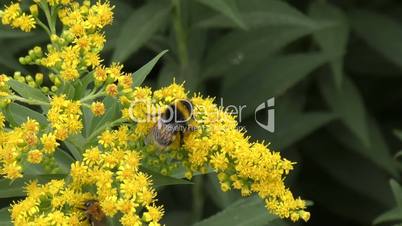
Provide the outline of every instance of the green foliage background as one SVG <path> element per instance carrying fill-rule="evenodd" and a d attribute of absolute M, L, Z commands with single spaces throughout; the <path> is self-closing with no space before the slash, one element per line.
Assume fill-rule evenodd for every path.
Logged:
<path fill-rule="evenodd" d="M 312 201 L 310 225 L 351 225 L 390 224 L 402 222 L 402 190 L 399 185 L 401 166 L 398 151 L 402 145 L 402 132 L 397 131 L 402 127 L 401 107 L 402 95 L 402 3 L 397 0 L 309 0 L 279 1 L 275 0 L 151 0 L 147 1 L 113 0 L 115 6 L 115 22 L 107 31 L 107 46 L 103 56 L 110 62 L 116 60 L 126 64 L 125 71 L 135 71 L 165 49 L 170 50 L 159 61 L 144 83 L 155 88 L 171 83 L 174 77 L 178 82 L 185 81 L 189 90 L 224 99 L 223 104 L 247 105 L 241 119 L 251 138 L 271 142 L 272 149 L 281 151 L 284 156 L 298 163 L 295 171 L 287 182 L 296 194 Z M 202 226 L 263 226 L 292 225 L 268 214 L 260 201 L 254 198 L 241 199 L 235 192 L 222 193 L 211 175 L 196 177 L 194 185 L 181 185 L 161 188 L 159 199 L 166 207 L 165 225 L 185 226 L 189 225 Z M 9 73 L 16 70 L 28 73 L 27 69 L 20 66 L 16 60 L 34 45 L 45 42 L 47 37 L 43 32 L 25 33 L 10 30 L 2 26 L 0 32 L 0 72 Z M 254 120 L 254 108 L 270 97 L 276 97 L 276 131 L 272 134 L 259 127 Z M 0 207 L 6 206 L 17 197 L 0 199 Z M 0 226 L 5 222 L 7 213 L 4 208 L 0 213 Z M 10 191 L 19 185 L 0 180 L 0 184 L 9 186 Z M 1 189 L 0 197 L 8 197 L 6 189 Z M 264 114 L 256 116 L 263 118 Z"/>

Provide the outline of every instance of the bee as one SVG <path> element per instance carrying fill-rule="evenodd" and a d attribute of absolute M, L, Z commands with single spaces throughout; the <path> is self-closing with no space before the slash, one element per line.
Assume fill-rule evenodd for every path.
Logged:
<path fill-rule="evenodd" d="M 84 211 L 85 211 L 85 218 L 82 220 L 88 220 L 91 226 L 106 226 L 106 216 L 103 212 L 99 203 L 99 201 L 95 200 L 89 200 L 84 203 L 84 208 L 79 208 Z"/>
<path fill-rule="evenodd" d="M 161 148 L 165 148 L 172 145 L 180 146 L 183 141 L 184 133 L 189 130 L 189 126 L 188 122 L 192 119 L 193 110 L 193 106 L 190 101 L 185 99 L 181 99 L 176 101 L 168 106 L 164 112 L 162 112 L 155 126 L 151 130 L 150 134 L 148 136 L 147 143 L 152 140 L 154 144 Z"/>

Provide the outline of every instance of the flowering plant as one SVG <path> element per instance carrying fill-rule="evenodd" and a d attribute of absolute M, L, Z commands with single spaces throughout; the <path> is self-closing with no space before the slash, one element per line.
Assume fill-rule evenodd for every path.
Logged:
<path fill-rule="evenodd" d="M 155 91 L 140 85 L 157 61 L 165 52 L 160 54 L 133 74 L 122 72 L 123 64 L 103 65 L 100 55 L 106 41 L 103 29 L 113 21 L 113 6 L 107 1 L 92 1 L 54 0 L 34 0 L 28 11 L 22 9 L 20 2 L 15 2 L 5 7 L 1 14 L 2 24 L 27 32 L 39 27 L 45 30 L 49 37 L 49 42 L 45 47 L 35 46 L 19 60 L 22 65 L 35 66 L 38 72 L 33 76 L 16 72 L 12 75 L 1 74 L 0 79 L 1 108 L 0 121 L 0 175 L 11 184 L 18 184 L 25 198 L 9 206 L 13 225 L 85 225 L 91 222 L 91 216 L 81 207 L 89 200 L 95 200 L 109 222 L 118 222 L 122 225 L 142 225 L 159 226 L 164 213 L 161 203 L 157 202 L 157 188 L 163 185 L 188 183 L 194 175 L 216 172 L 222 191 L 237 190 L 244 196 L 255 194 L 264 201 L 268 211 L 281 218 L 288 218 L 293 221 L 309 219 L 305 201 L 294 197 L 284 183 L 285 176 L 293 169 L 293 163 L 281 157 L 278 152 L 271 151 L 264 143 L 250 142 L 244 131 L 238 129 L 236 118 L 213 103 L 213 99 L 186 92 L 182 84 L 175 83 Z M 197 129 L 186 132 L 179 144 L 161 148 L 148 140 L 158 121 L 152 120 L 132 120 L 147 118 L 151 113 L 148 108 L 161 110 L 178 100 L 188 100 L 193 106 L 193 119 L 189 123 Z"/>

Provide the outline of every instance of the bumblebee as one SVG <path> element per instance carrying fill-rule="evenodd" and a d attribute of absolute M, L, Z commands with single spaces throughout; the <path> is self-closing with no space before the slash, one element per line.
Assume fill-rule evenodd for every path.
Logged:
<path fill-rule="evenodd" d="M 188 122 L 192 119 L 193 110 L 193 106 L 190 101 L 185 99 L 181 99 L 176 101 L 168 106 L 161 114 L 155 126 L 151 130 L 150 134 L 148 136 L 148 143 L 152 140 L 154 144 L 155 144 L 161 148 L 165 148 L 172 145 L 180 146 L 183 141 L 184 133 L 189 130 L 189 126 Z"/>
<path fill-rule="evenodd" d="M 85 218 L 82 220 L 88 220 L 91 226 L 106 226 L 106 216 L 103 212 L 99 203 L 97 200 L 89 200 L 84 203 L 84 208 L 79 208 L 84 211 L 85 211 Z"/>

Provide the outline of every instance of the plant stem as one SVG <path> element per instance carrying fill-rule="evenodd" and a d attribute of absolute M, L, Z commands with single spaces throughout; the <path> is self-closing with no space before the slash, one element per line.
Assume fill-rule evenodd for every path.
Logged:
<path fill-rule="evenodd" d="M 81 103 L 88 101 L 90 101 L 98 97 L 104 96 L 105 94 L 105 92 L 103 91 L 99 91 L 99 92 L 95 94 L 91 94 L 81 99 L 80 98 L 80 102 L 83 102 Z"/>
<path fill-rule="evenodd" d="M 173 24 L 175 31 L 176 40 L 178 51 L 179 58 L 181 66 L 186 66 L 188 63 L 188 57 L 187 40 L 187 36 L 183 26 L 181 11 L 181 7 L 180 0 L 172 0 L 174 13 L 173 14 Z"/>
<path fill-rule="evenodd" d="M 203 176 L 201 175 L 197 175 L 199 176 L 194 177 L 194 184 L 192 188 L 193 202 L 193 214 L 192 218 L 193 222 L 197 222 L 201 220 L 202 219 L 204 202 L 203 185 Z"/>
<path fill-rule="evenodd" d="M 50 37 L 51 33 L 48 27 L 38 18 L 36 18 L 36 20 L 37 24 L 43 28 L 47 33 Z"/>
<path fill-rule="evenodd" d="M 112 127 L 124 122 L 125 122 L 125 119 L 121 118 L 118 119 L 114 121 L 110 122 L 104 124 L 93 132 L 87 139 L 87 144 L 91 143 L 94 138 L 100 133 L 105 130 Z"/>
<path fill-rule="evenodd" d="M 47 2 L 43 0 L 41 0 L 40 5 L 40 6 L 45 13 L 46 18 L 50 29 L 50 33 L 52 34 L 56 34 L 55 27 L 52 21 L 52 17 L 48 6 Z"/>
<path fill-rule="evenodd" d="M 49 106 L 50 104 L 46 102 L 38 100 L 32 99 L 27 99 L 19 96 L 13 95 L 9 96 L 7 96 L 8 99 L 15 100 L 26 103 L 26 104 L 33 105 L 38 105 Z"/>

